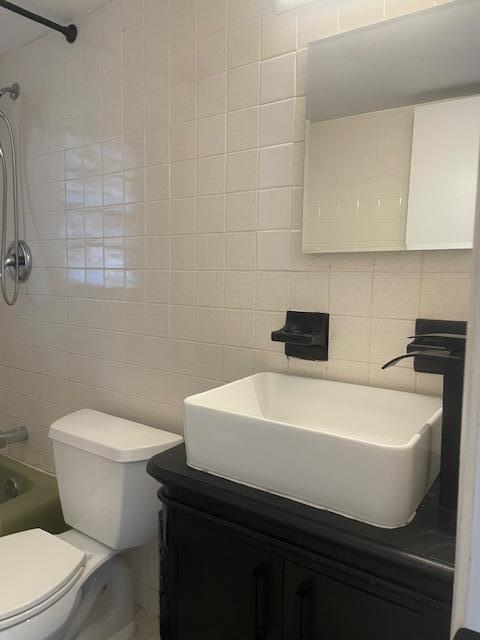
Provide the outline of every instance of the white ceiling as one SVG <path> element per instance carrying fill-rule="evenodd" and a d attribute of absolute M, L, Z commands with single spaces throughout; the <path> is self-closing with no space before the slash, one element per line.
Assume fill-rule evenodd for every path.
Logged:
<path fill-rule="evenodd" d="M 107 0 L 61 0 L 41 0 L 33 2 L 25 0 L 12 0 L 20 6 L 58 22 L 67 24 L 71 21 L 105 4 Z M 0 55 L 13 50 L 39 37 L 48 31 L 45 27 L 13 13 L 0 7 Z"/>

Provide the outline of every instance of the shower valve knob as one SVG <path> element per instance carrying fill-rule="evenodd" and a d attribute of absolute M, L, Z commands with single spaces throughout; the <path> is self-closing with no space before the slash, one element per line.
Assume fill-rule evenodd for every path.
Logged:
<path fill-rule="evenodd" d="M 18 244 L 19 254 L 18 260 L 17 262 L 16 247 L 15 242 L 12 242 L 8 248 L 5 260 L 5 268 L 10 277 L 15 281 L 15 273 L 18 265 L 19 274 L 18 275 L 19 282 L 25 282 L 30 275 L 32 268 L 32 258 L 30 250 L 26 242 L 21 239 Z"/>

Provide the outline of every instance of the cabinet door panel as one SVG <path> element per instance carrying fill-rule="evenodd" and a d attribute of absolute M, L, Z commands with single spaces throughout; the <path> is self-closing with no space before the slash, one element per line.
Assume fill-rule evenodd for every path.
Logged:
<path fill-rule="evenodd" d="M 423 603 L 400 601 L 395 593 L 372 593 L 372 584 L 365 580 L 365 590 L 360 582 L 349 584 L 286 562 L 284 595 L 285 607 L 285 640 L 433 640 L 448 640 L 448 615 L 441 612 L 426 610 Z"/>
<path fill-rule="evenodd" d="M 236 538 L 229 530 L 213 526 L 190 514 L 176 512 L 175 517 L 175 540 L 171 540 L 176 552 L 170 556 L 174 565 L 168 568 L 174 575 L 175 593 L 169 599 L 169 613 L 175 640 L 281 640 L 282 576 L 282 564 L 281 560 Z"/>

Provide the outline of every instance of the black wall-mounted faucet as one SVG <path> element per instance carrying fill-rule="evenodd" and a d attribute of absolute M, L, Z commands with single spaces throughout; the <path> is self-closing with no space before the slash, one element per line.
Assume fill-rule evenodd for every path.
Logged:
<path fill-rule="evenodd" d="M 313 312 L 306 312 L 288 311 L 285 325 L 279 330 L 272 332 L 271 337 L 273 342 L 281 342 L 285 344 L 285 353 L 288 357 L 292 357 L 314 361 L 324 361 L 328 360 L 329 337 L 329 314 Z"/>
<path fill-rule="evenodd" d="M 456 322 L 425 320 L 418 320 L 416 326 L 416 334 L 407 348 L 407 353 L 388 362 L 381 368 L 386 369 L 407 358 L 415 358 L 415 371 L 444 374 L 441 465 L 440 476 L 440 508 L 456 512 L 458 500 L 460 453 L 461 432 L 464 374 L 467 324 L 462 322 Z"/>

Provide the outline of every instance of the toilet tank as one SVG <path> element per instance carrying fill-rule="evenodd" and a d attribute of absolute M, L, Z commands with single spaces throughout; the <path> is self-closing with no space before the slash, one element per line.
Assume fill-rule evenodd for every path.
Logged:
<path fill-rule="evenodd" d="M 157 529 L 157 517 L 159 506 L 157 495 L 158 483 L 146 473 L 146 465 L 150 457 L 184 442 L 182 437 L 127 420 L 84 408 L 60 419 L 51 426 L 49 435 L 53 443 L 54 458 L 61 501 L 65 520 L 70 526 L 115 550 L 121 550 L 142 545 L 154 539 Z"/>

